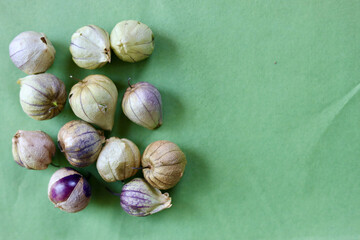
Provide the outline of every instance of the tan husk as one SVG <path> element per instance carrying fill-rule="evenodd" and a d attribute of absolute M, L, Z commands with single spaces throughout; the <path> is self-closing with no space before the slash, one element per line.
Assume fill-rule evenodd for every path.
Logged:
<path fill-rule="evenodd" d="M 23 111 L 29 116 L 34 119 L 39 120 L 45 120 L 50 119 L 58 115 L 62 110 L 66 102 L 66 92 L 64 83 L 55 76 L 51 74 L 47 73 L 32 75 L 19 79 L 17 83 L 21 85 L 20 94 L 20 101 Z"/>
<path fill-rule="evenodd" d="M 102 128 L 106 130 L 112 130 L 114 122 L 114 118 L 116 109 L 116 105 L 118 96 L 118 92 L 116 86 L 110 79 L 103 75 L 90 75 L 73 86 L 69 95 L 69 101 L 72 109 L 76 116 L 77 116 L 83 120 L 97 125 Z"/>
<path fill-rule="evenodd" d="M 102 178 L 107 182 L 112 182 L 126 179 L 136 174 L 137 170 L 140 166 L 140 152 L 137 146 L 131 141 L 127 139 L 120 139 L 116 137 L 112 137 L 106 140 L 106 143 L 101 152 L 96 163 L 97 169 Z"/>
<path fill-rule="evenodd" d="M 39 170 L 46 169 L 51 162 L 56 150 L 55 146 L 50 136 L 45 133 L 41 131 L 29 131 L 19 130 L 15 135 L 12 140 L 12 151 L 15 162 L 21 166 L 30 169 Z"/>
<path fill-rule="evenodd" d="M 66 157 L 70 164 L 76 167 L 84 167 L 88 166 L 97 160 L 103 144 L 105 142 L 105 138 L 102 131 L 98 131 L 93 127 L 89 124 L 83 121 L 79 120 L 74 120 L 67 123 L 59 130 L 58 137 L 58 144 L 61 152 L 64 152 Z"/>
<path fill-rule="evenodd" d="M 142 157 L 141 162 L 143 168 L 143 173 L 145 178 L 153 187 L 164 190 L 174 187 L 179 181 L 183 175 L 184 169 L 187 162 L 184 154 L 177 145 L 169 141 L 161 140 L 152 143 L 146 148 Z"/>

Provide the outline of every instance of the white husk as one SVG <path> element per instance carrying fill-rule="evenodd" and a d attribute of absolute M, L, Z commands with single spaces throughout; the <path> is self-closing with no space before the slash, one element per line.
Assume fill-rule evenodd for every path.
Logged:
<path fill-rule="evenodd" d="M 102 128 L 106 130 L 111 130 L 113 126 L 114 122 L 114 118 L 116 107 L 118 93 L 117 89 L 115 85 L 110 79 L 103 75 L 90 75 L 80 82 L 73 86 L 69 95 L 69 101 L 72 109 L 76 116 L 77 116 L 85 121 L 95 124 Z"/>
<path fill-rule="evenodd" d="M 150 28 L 146 25 L 138 21 L 132 20 L 126 20 L 128 21 L 123 21 L 117 24 L 113 29 L 110 36 L 111 47 L 117 56 L 122 60 L 128 62 L 137 62 L 147 58 L 151 55 L 154 49 L 154 37 L 152 32 Z"/>
<path fill-rule="evenodd" d="M 28 74 L 35 74 L 44 72 L 53 64 L 55 57 L 55 49 L 49 39 L 47 39 L 46 34 L 32 31 L 27 31 L 21 33 L 15 37 L 12 41 L 9 46 L 9 54 L 11 59 L 17 68 Z"/>
<path fill-rule="evenodd" d="M 72 35 L 70 49 L 72 56 L 73 61 L 80 67 L 88 69 L 94 69 L 99 68 L 111 61 L 111 57 L 110 44 L 109 34 L 103 29 L 94 25 L 89 25 L 83 27 L 79 29 Z"/>
<path fill-rule="evenodd" d="M 96 166 L 99 173 L 104 180 L 108 182 L 112 182 L 126 179 L 136 174 L 137 170 L 133 168 L 140 168 L 140 152 L 137 146 L 131 141 L 127 139 L 120 139 L 116 137 L 111 137 L 113 138 L 108 139 L 99 156 L 97 162 Z"/>

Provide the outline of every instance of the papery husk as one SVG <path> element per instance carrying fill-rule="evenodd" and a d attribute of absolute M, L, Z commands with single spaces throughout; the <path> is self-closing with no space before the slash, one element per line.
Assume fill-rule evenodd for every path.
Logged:
<path fill-rule="evenodd" d="M 102 131 L 98 131 L 93 127 L 89 124 L 83 121 L 79 120 L 74 120 L 67 123 L 59 130 L 58 137 L 58 144 L 60 149 L 65 155 L 70 164 L 76 167 L 85 167 L 90 165 L 96 161 L 99 155 L 102 148 L 102 144 L 106 141 Z"/>
<path fill-rule="evenodd" d="M 122 104 L 122 108 L 124 113 L 130 120 L 139 125 L 147 128 L 151 130 L 158 128 L 162 125 L 162 101 L 160 93 L 153 85 L 147 82 L 140 82 L 129 86 L 126 91 L 123 97 Z"/>
<path fill-rule="evenodd" d="M 183 175 L 187 161 L 185 155 L 177 145 L 169 141 L 162 140 L 151 143 L 145 150 L 142 157 L 141 162 L 143 169 L 143 173 L 145 178 L 153 187 L 164 190 L 169 189 L 175 186 L 179 181 Z"/>
<path fill-rule="evenodd" d="M 79 67 L 87 69 L 94 69 L 99 68 L 103 66 L 107 63 L 111 61 L 111 55 L 109 34 L 103 29 L 97 26 L 93 25 L 89 25 L 78 29 L 72 36 L 71 39 L 70 51 L 72 55 L 73 60 Z"/>
<path fill-rule="evenodd" d="M 58 115 L 63 109 L 67 98 L 65 86 L 63 82 L 55 76 L 51 74 L 47 73 L 42 73 L 44 74 L 30 75 L 25 77 L 18 80 L 18 85 L 19 83 L 21 87 L 20 92 L 20 103 L 24 112 L 30 117 L 36 120 L 45 120 L 50 119 Z"/>
<path fill-rule="evenodd" d="M 30 169 L 37 170 L 41 170 L 46 169 L 51 162 L 52 162 L 52 158 L 55 154 L 56 149 L 54 144 L 50 136 L 45 133 L 41 131 L 29 131 L 19 130 L 15 135 L 12 140 L 12 152 L 15 162 L 21 166 Z"/>
<path fill-rule="evenodd" d="M 88 204 L 91 198 L 91 189 L 89 184 L 85 178 L 78 172 L 70 168 L 61 168 L 54 173 L 50 179 L 48 186 L 48 196 L 50 201 L 54 203 L 55 207 L 60 209 L 66 212 L 73 213 L 78 212 L 84 209 Z M 52 195 L 51 191 L 53 186 L 60 180 L 71 175 L 80 175 L 80 179 L 69 196 L 65 201 L 60 202 L 56 202 L 52 199 Z"/>
<path fill-rule="evenodd" d="M 171 198 L 168 193 L 161 194 L 161 191 L 153 187 L 142 178 L 136 178 L 124 185 L 122 191 L 120 195 L 121 205 L 124 210 L 129 214 L 133 216 L 144 217 L 159 212 L 172 206 L 171 202 Z"/>
<path fill-rule="evenodd" d="M 106 143 L 101 152 L 96 163 L 97 169 L 101 177 L 107 182 L 112 182 L 126 179 L 130 177 L 135 175 L 138 170 L 136 168 L 140 168 L 140 152 L 137 146 L 131 141 L 127 139 L 121 139 L 116 137 L 112 137 L 106 140 Z"/>
<path fill-rule="evenodd" d="M 138 21 L 132 20 L 126 20 L 116 24 L 111 33 L 110 37 L 111 47 L 116 55 L 122 60 L 128 62 L 137 62 L 145 59 L 149 57 L 152 53 L 154 49 L 154 36 L 150 28 L 146 25 Z"/>
<path fill-rule="evenodd" d="M 87 122 L 92 123 L 100 127 L 105 130 L 112 130 L 114 122 L 118 92 L 116 87 L 114 83 L 107 77 L 103 75 L 90 75 L 78 83 L 73 86 L 69 95 L 69 101 L 72 109 L 75 115 L 83 120 Z"/>
<path fill-rule="evenodd" d="M 43 32 L 42 33 L 31 31 L 27 31 L 21 33 L 15 37 L 12 41 L 9 46 L 9 55 L 15 66 L 27 74 L 33 74 L 42 73 L 46 71 L 53 63 L 55 58 L 55 49 L 50 41 Z"/>

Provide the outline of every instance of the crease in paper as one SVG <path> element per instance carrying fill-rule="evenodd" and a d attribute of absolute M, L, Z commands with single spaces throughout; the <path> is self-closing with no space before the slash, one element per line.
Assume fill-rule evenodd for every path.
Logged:
<path fill-rule="evenodd" d="M 297 128 L 289 134 L 291 138 L 286 141 L 288 158 L 296 158 L 297 160 L 304 161 L 310 156 L 313 150 L 320 141 L 323 136 L 333 123 L 336 118 L 341 112 L 347 104 L 360 90 L 360 83 L 359 83 L 341 98 L 335 101 L 318 113 L 309 117 L 305 123 Z M 280 226 L 284 229 L 285 226 L 290 226 L 284 220 L 277 210 L 272 207 L 276 204 L 265 197 L 270 194 L 264 189 L 259 181 L 250 174 L 246 175 L 251 183 L 254 191 L 261 202 L 261 206 L 265 214 L 275 225 Z M 301 172 L 300 168 L 295 168 L 296 174 L 304 174 L 305 179 L 309 179 L 309 172 Z M 277 231 L 278 236 L 282 236 L 285 231 Z M 306 185 L 307 181 L 302 183 Z"/>
<path fill-rule="evenodd" d="M 318 114 L 309 119 L 305 124 L 295 130 L 291 135 L 291 141 L 290 141 L 294 148 L 296 156 L 302 155 L 301 159 L 302 158 L 307 158 L 312 152 L 314 148 L 319 142 L 321 138 L 326 132 L 332 124 L 336 118 L 341 112 L 350 100 L 359 92 L 360 88 L 360 83 L 357 85 L 343 97 L 324 109 Z M 305 136 L 307 137 L 300 137 Z"/>
<path fill-rule="evenodd" d="M 274 222 L 275 224 L 278 228 L 275 229 L 277 235 L 282 235 L 281 226 L 284 226 L 284 222 L 282 220 L 279 215 L 272 207 L 271 201 L 270 200 L 266 198 L 267 194 L 267 190 L 263 188 L 261 184 L 259 183 L 258 178 L 254 178 L 251 174 L 246 174 L 248 178 L 251 182 L 253 189 L 253 190 L 259 198 L 261 202 L 261 207 L 263 210 L 265 215 L 269 217 L 270 221 Z"/>

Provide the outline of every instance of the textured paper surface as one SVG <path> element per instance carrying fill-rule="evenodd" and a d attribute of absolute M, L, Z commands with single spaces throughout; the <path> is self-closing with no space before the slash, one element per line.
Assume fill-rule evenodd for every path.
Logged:
<path fill-rule="evenodd" d="M 0 104 L 1 159 L 0 164 L 0 239 L 297 239 L 360 239 L 360 94 L 360 60 L 360 2 L 351 0 L 261 1 L 134 1 L 1 1 L 0 6 L 0 67 L 1 73 Z M 56 168 L 51 166 L 45 171 L 30 171 L 16 165 L 11 156 L 11 139 L 17 130 L 44 130 L 55 140 L 60 126 L 75 118 L 68 103 L 60 116 L 40 123 L 23 114 L 18 98 L 19 86 L 15 81 L 25 75 L 13 65 L 8 55 L 8 45 L 17 34 L 27 30 L 44 32 L 52 42 L 57 52 L 54 64 L 48 71 L 64 81 L 68 92 L 75 82 L 68 75 L 83 78 L 90 74 L 105 74 L 117 84 L 120 97 L 113 131 L 106 136 L 127 137 L 137 144 L 142 153 L 148 144 L 156 140 L 169 140 L 178 144 L 187 156 L 188 162 L 183 179 L 170 193 L 174 203 L 171 208 L 150 217 L 138 218 L 129 216 L 120 208 L 119 199 L 105 191 L 105 185 L 116 191 L 121 191 L 121 183 L 105 184 L 100 180 L 94 165 L 85 169 L 94 174 L 90 181 L 93 191 L 93 199 L 85 210 L 76 214 L 68 214 L 55 209 L 47 197 L 47 184 Z M 140 20 L 151 27 L 155 36 L 155 51 L 148 60 L 134 64 L 123 63 L 113 54 L 112 62 L 98 70 L 80 69 L 73 63 L 68 49 L 72 33 L 84 25 L 95 24 L 110 32 L 117 22 L 127 19 Z M 120 100 L 126 88 L 128 76 L 135 81 L 147 81 L 158 87 L 164 102 L 164 125 L 152 132 L 132 123 L 122 114 Z M 63 166 L 68 164 L 59 150 L 54 161 Z"/>

